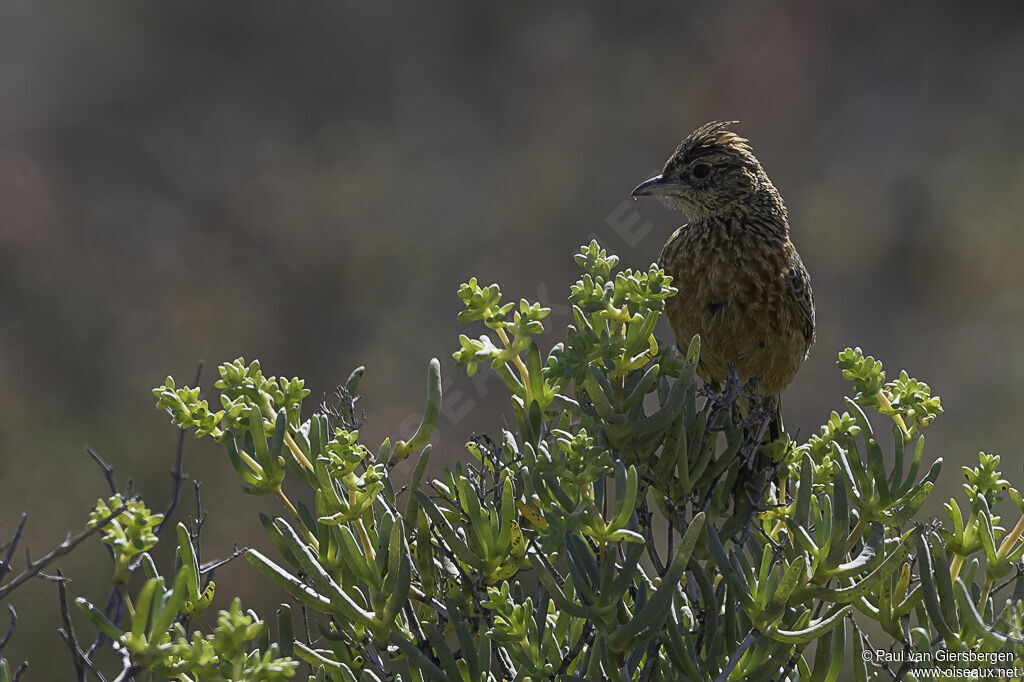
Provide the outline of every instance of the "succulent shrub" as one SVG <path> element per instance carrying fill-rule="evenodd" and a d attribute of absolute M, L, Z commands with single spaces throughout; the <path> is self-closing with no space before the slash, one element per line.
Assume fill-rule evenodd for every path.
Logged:
<path fill-rule="evenodd" d="M 305 410 L 305 381 L 264 375 L 260 363 L 238 360 L 220 365 L 215 405 L 170 378 L 153 392 L 175 426 L 221 443 L 248 493 L 279 500 L 281 516 L 258 516 L 276 551 L 249 550 L 244 557 L 287 602 L 277 614 L 274 641 L 263 619 L 234 602 L 209 625 L 204 614 L 214 595 L 185 525 L 178 526 L 178 571 L 165 579 L 148 557 L 160 519 L 135 500 L 101 500 L 91 518 L 108 522 L 103 536 L 115 559 L 115 583 L 123 592 L 133 571 L 145 578 L 123 614 L 77 602 L 123 658 L 122 674 L 140 679 L 215 680 L 467 680 L 743 680 L 930 679 L 939 673 L 968 678 L 982 668 L 1024 668 L 1024 570 L 1024 499 L 999 470 L 1000 457 L 980 454 L 977 467 L 965 467 L 962 494 L 944 504 L 948 519 L 923 519 L 919 513 L 940 475 L 942 460 L 925 457 L 923 432 L 942 412 L 928 385 L 904 373 L 888 381 L 881 363 L 854 348 L 838 353 L 838 367 L 852 388 L 819 431 L 804 441 L 761 442 L 757 404 L 754 388 L 731 380 L 721 395 L 709 393 L 694 377 L 701 346 L 696 337 L 682 353 L 654 336 L 667 297 L 682 295 L 659 267 L 633 271 L 592 241 L 574 257 L 581 275 L 568 293 L 573 320 L 556 343 L 547 327 L 549 309 L 525 300 L 504 303 L 500 287 L 472 279 L 461 286 L 462 322 L 484 327 L 484 335 L 461 335 L 453 358 L 468 372 L 494 371 L 508 392 L 515 427 L 471 440 L 454 466 L 429 477 L 430 442 L 442 401 L 439 362 L 429 362 L 425 415 L 412 438 L 371 447 L 360 439 L 354 409 L 362 368 L 340 389 L 338 405 Z M 309 633 L 294 630 L 291 604 L 305 611 Z M 412 477 L 393 478 L 395 464 L 413 456 Z"/>

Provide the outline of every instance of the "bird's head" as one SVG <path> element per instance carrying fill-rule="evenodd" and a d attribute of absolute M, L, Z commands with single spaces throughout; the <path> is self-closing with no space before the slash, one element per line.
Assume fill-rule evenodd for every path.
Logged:
<path fill-rule="evenodd" d="M 726 128 L 736 122 L 709 122 L 687 136 L 668 160 L 661 174 L 645 181 L 633 190 L 632 197 L 660 196 L 695 220 L 728 213 L 734 205 L 746 202 L 760 188 L 770 183 L 746 140 Z"/>

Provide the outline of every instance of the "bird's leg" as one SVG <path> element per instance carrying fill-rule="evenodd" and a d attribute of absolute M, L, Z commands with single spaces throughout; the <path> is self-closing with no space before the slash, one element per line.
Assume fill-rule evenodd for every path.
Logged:
<path fill-rule="evenodd" d="M 769 440 L 774 441 L 780 439 L 785 432 L 781 407 L 781 394 L 768 398 L 772 417 L 771 428 L 769 432 Z"/>

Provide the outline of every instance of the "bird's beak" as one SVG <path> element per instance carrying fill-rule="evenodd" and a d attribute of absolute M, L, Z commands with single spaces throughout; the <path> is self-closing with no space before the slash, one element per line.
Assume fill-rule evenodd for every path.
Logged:
<path fill-rule="evenodd" d="M 681 188 L 680 184 L 667 180 L 662 175 L 658 175 L 643 182 L 634 189 L 631 194 L 634 198 L 645 196 L 668 195 L 677 194 Z"/>

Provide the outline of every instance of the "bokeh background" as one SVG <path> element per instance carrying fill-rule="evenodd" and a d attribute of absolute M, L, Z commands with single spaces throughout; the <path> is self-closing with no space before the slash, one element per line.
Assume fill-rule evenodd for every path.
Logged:
<path fill-rule="evenodd" d="M 1003 454 L 1006 475 L 1022 484 L 1020 415 L 1024 402 L 1024 229 L 1024 16 L 1020 4 L 801 2 L 783 3 L 300 3 L 62 3 L 13 1 L 0 4 L 0 537 L 7 540 L 22 509 L 30 513 L 24 544 L 38 557 L 71 529 L 82 529 L 90 504 L 108 489 L 83 447 L 93 446 L 158 509 L 166 504 L 177 436 L 149 393 L 168 374 L 189 383 L 201 359 L 208 390 L 217 364 L 240 355 L 261 360 L 267 373 L 304 376 L 317 399 L 364 364 L 365 442 L 410 433 L 421 411 L 427 360 L 440 356 L 449 402 L 437 436 L 439 461 L 463 456 L 462 443 L 474 432 L 497 434 L 508 415 L 497 379 L 468 380 L 450 359 L 459 332 L 482 333 L 457 323 L 457 286 L 472 275 L 501 284 L 508 297 L 536 299 L 553 306 L 552 325 L 564 327 L 567 286 L 576 276 L 570 255 L 593 236 L 632 267 L 647 267 L 681 217 L 654 202 L 629 202 L 629 190 L 659 168 L 683 135 L 709 119 L 736 119 L 789 205 L 794 239 L 812 275 L 818 314 L 818 344 L 785 398 L 787 426 L 807 436 L 840 404 L 846 387 L 834 366 L 835 352 L 852 344 L 932 384 L 947 410 L 930 431 L 928 454 L 948 461 L 934 505 L 959 486 L 958 466 L 974 460 L 979 449 Z M 205 558 L 228 554 L 233 543 L 261 545 L 254 513 L 270 506 L 243 494 L 220 448 L 188 441 L 185 471 L 203 482 Z M 7 652 L 11 660 L 32 659 L 28 680 L 66 679 L 71 662 L 57 635 L 57 588 L 41 581 L 15 593 L 23 622 Z M 102 601 L 108 576 L 104 553 L 95 542 L 59 564 L 74 581 L 70 592 Z M 253 608 L 270 608 L 263 581 L 242 561 L 219 573 Z M 190 487 L 178 517 L 195 514 Z"/>

